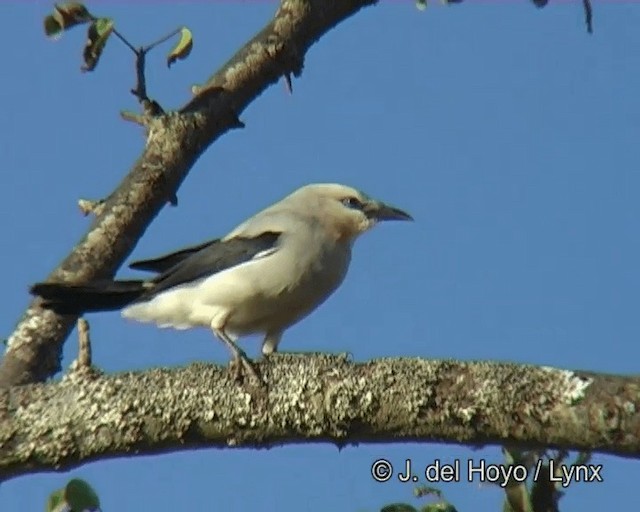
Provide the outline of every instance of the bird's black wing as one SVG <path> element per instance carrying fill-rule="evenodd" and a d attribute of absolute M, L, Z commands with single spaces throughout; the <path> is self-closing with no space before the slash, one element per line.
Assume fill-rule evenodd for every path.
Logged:
<path fill-rule="evenodd" d="M 188 247 L 156 258 L 136 261 L 132 262 L 129 266 L 129 268 L 137 270 L 149 271 L 159 273 L 165 272 L 190 256 L 211 245 L 222 243 L 219 239 L 215 239 L 197 245 Z"/>
<path fill-rule="evenodd" d="M 218 241 L 214 243 L 204 244 L 200 250 L 193 252 L 179 261 L 175 265 L 153 279 L 154 286 L 139 299 L 146 300 L 159 293 L 176 286 L 194 281 L 204 277 L 212 275 L 250 260 L 260 253 L 271 249 L 275 249 L 281 234 L 280 232 L 266 232 L 252 238 L 239 237 L 223 241 Z"/>

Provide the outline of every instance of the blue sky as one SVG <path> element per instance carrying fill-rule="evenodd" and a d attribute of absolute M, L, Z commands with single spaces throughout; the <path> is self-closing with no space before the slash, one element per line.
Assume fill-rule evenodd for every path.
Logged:
<path fill-rule="evenodd" d="M 240 116 L 248 127 L 228 133 L 202 156 L 179 191 L 180 207 L 164 209 L 135 248 L 132 258 L 143 258 L 220 235 L 251 214 L 303 184 L 321 181 L 342 181 L 410 211 L 415 223 L 383 225 L 358 242 L 350 272 L 342 288 L 320 309 L 287 332 L 280 349 L 353 353 L 356 360 L 393 356 L 501 360 L 616 373 L 638 372 L 640 325 L 637 302 L 640 285 L 639 189 L 640 69 L 636 49 L 640 47 L 640 5 L 594 1 L 595 35 L 586 35 L 580 2 L 560 2 L 541 11 L 524 1 L 472 2 L 447 8 L 435 2 L 423 13 L 410 2 L 383 2 L 340 25 L 313 47 L 291 97 L 281 82 L 267 91 Z M 121 109 L 134 109 L 132 55 L 113 39 L 94 74 L 79 73 L 85 31 L 79 28 L 53 43 L 44 37 L 40 21 L 51 8 L 50 2 L 2 2 L 0 12 L 6 24 L 0 35 L 5 80 L 0 88 L 0 173 L 2 233 L 9 243 L 0 254 L 3 277 L 0 332 L 6 338 L 28 302 L 27 285 L 44 278 L 84 233 L 90 221 L 78 212 L 76 199 L 104 197 L 117 185 L 140 152 L 144 140 L 139 128 L 118 118 Z M 370 464 L 382 456 L 397 464 L 410 457 L 418 466 L 453 459 L 500 461 L 499 448 L 480 449 L 432 444 L 393 444 L 337 448 L 331 445 L 287 446 L 264 450 L 208 450 L 96 462 L 65 474 L 41 474 L 13 479 L 0 487 L 0 511 L 41 511 L 48 494 L 74 476 L 88 479 L 100 493 L 104 510 L 297 510 L 373 511 L 390 501 L 415 501 L 409 484 L 373 482 Z M 275 2 L 100 2 L 87 4 L 95 13 L 114 17 L 118 28 L 136 44 L 147 43 L 183 24 L 193 29 L 195 44 L 191 57 L 166 70 L 164 48 L 148 57 L 149 92 L 167 108 L 178 107 L 188 100 L 190 85 L 202 82 L 267 21 L 276 8 Z M 91 314 L 94 362 L 108 372 L 183 365 L 199 360 L 227 363 L 228 352 L 205 331 L 176 332 L 128 322 L 115 313 Z M 577 484 L 564 499 L 563 510 L 630 509 L 639 499 L 625 489 L 638 483 L 639 462 L 596 454 L 593 462 L 603 464 L 604 484 Z M 460 510 L 499 510 L 501 492 L 493 486 L 454 482 L 440 486 Z M 76 357 L 75 336 L 65 347 L 64 368 Z M 257 355 L 257 339 L 248 339 L 245 348 Z"/>

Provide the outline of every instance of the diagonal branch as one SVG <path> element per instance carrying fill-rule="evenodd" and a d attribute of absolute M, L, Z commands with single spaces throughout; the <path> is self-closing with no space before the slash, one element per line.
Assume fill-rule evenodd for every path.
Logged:
<path fill-rule="evenodd" d="M 230 129 L 242 126 L 237 116 L 269 86 L 288 73 L 298 76 L 301 72 L 303 57 L 309 47 L 331 28 L 363 7 L 373 4 L 376 0 L 283 0 L 273 20 L 250 41 L 198 90 L 198 94 L 179 111 L 162 115 L 149 120 L 146 147 L 131 170 L 118 187 L 106 200 L 103 208 L 85 235 L 64 260 L 50 275 L 50 279 L 79 282 L 95 278 L 112 277 L 166 202 L 175 198 L 177 190 L 200 155 L 215 140 Z M 38 301 L 32 301 L 9 339 L 4 357 L 0 364 L 0 388 L 45 380 L 59 371 L 63 343 L 75 324 L 76 317 L 57 315 L 40 307 Z"/>
<path fill-rule="evenodd" d="M 414 359 L 385 359 L 357 364 L 340 355 L 278 355 L 275 360 L 261 363 L 260 370 L 269 385 L 268 394 L 252 393 L 232 382 L 226 369 L 207 364 L 194 364 L 181 369 L 161 369 L 105 376 L 96 371 L 68 374 L 61 382 L 29 385 L 0 391 L 0 480 L 35 471 L 66 470 L 93 460 L 210 447 L 267 447 L 289 443 L 330 442 L 338 444 L 420 441 L 460 443 L 469 445 L 500 444 L 523 447 L 546 446 L 640 457 L 640 377 L 625 377 L 504 363 L 437 361 Z"/>

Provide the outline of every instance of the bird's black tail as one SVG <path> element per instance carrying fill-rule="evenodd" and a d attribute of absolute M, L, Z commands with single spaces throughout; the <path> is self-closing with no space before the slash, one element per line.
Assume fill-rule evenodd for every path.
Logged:
<path fill-rule="evenodd" d="M 131 280 L 121 281 L 103 280 L 79 285 L 73 284 L 48 282 L 35 284 L 30 289 L 31 293 L 42 298 L 44 307 L 60 314 L 74 314 L 78 315 L 87 312 L 118 310 L 139 298 L 145 291 L 144 280 Z"/>

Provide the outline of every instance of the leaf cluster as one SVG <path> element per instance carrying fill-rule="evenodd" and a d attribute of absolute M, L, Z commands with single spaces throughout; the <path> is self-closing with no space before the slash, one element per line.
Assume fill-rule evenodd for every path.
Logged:
<path fill-rule="evenodd" d="M 126 40 L 115 28 L 114 19 L 107 17 L 101 17 L 93 15 L 84 4 L 77 2 L 65 2 L 67 3 L 56 4 L 52 13 L 46 16 L 44 20 L 44 30 L 47 37 L 58 38 L 65 32 L 77 26 L 88 24 L 87 39 L 83 51 L 83 64 L 80 70 L 87 72 L 95 69 L 110 37 L 114 34 L 135 53 L 146 53 L 153 48 L 179 33 L 180 39 L 167 56 L 167 66 L 169 67 L 177 61 L 187 58 L 193 47 L 193 37 L 191 31 L 184 26 L 173 32 L 168 36 L 151 45 L 137 49 Z"/>

